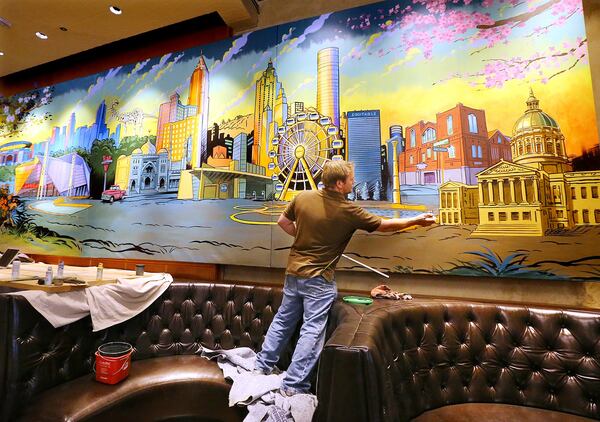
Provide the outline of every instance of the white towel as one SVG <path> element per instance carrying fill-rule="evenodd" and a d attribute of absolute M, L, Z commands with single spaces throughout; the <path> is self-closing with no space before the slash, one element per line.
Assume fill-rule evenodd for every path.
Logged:
<path fill-rule="evenodd" d="M 43 291 L 33 290 L 27 290 L 10 293 L 9 294 L 22 296 L 45 318 L 56 328 L 70 324 L 89 315 L 90 312 L 85 293 L 83 289 L 74 291 L 62 293 L 48 293 Z"/>
<path fill-rule="evenodd" d="M 173 280 L 171 274 L 159 274 L 149 277 L 130 279 L 118 278 L 116 284 L 111 284 L 86 288 L 85 292 L 90 311 L 94 332 L 99 331 L 127 320 L 139 314 L 157 299 L 169 286 Z"/>
<path fill-rule="evenodd" d="M 75 291 L 62 293 L 50 293 L 34 290 L 28 290 L 11 293 L 25 297 L 32 306 L 56 328 L 72 323 L 90 314 L 94 331 L 98 331 L 125 321 L 139 314 L 158 298 L 169 286 L 173 280 L 171 274 L 157 274 L 152 276 L 133 279 L 118 278 L 116 284 L 101 285 Z"/>

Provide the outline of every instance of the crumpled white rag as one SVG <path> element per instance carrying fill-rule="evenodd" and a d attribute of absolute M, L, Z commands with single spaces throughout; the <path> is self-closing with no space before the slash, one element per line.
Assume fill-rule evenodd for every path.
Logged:
<path fill-rule="evenodd" d="M 229 406 L 240 405 L 246 405 L 249 412 L 243 422 L 311 422 L 318 403 L 316 396 L 309 394 L 297 394 L 290 396 L 284 396 L 279 391 L 286 373 L 266 375 L 260 374 L 253 371 L 256 358 L 256 354 L 252 349 L 245 347 L 226 350 L 213 350 L 206 348 L 200 348 L 199 353 L 209 359 L 216 359 L 219 366 L 223 371 L 225 378 L 233 382 L 229 397 Z"/>
<path fill-rule="evenodd" d="M 91 315 L 94 332 L 107 328 L 127 320 L 139 314 L 154 302 L 169 286 L 174 281 L 170 274 L 165 273 L 132 279 L 128 278 L 118 278 L 117 283 L 95 286 L 75 291 L 60 293 L 51 293 L 35 290 L 27 290 L 11 293 L 25 297 L 30 304 L 56 328 L 67 325 L 87 316 Z"/>

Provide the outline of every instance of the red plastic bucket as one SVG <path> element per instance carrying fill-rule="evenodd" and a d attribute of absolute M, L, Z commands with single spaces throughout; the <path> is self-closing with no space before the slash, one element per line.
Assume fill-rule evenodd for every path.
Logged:
<path fill-rule="evenodd" d="M 99 347 L 95 354 L 95 372 L 97 381 L 108 384 L 116 384 L 128 376 L 131 360 L 131 356 L 133 349 L 129 343 L 123 342 L 111 342 L 103 344 Z"/>

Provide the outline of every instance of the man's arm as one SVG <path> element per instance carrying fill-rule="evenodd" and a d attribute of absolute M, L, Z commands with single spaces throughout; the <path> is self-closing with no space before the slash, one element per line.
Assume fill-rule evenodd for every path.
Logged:
<path fill-rule="evenodd" d="M 407 218 L 400 218 L 382 219 L 380 226 L 375 231 L 382 232 L 391 232 L 405 229 L 409 227 L 417 225 L 425 227 L 435 223 L 435 217 L 430 213 L 425 213 L 419 215 L 415 217 Z"/>
<path fill-rule="evenodd" d="M 296 227 L 294 221 L 293 221 L 289 219 L 282 213 L 279 218 L 277 224 L 288 234 L 293 237 L 297 236 L 296 235 Z"/>

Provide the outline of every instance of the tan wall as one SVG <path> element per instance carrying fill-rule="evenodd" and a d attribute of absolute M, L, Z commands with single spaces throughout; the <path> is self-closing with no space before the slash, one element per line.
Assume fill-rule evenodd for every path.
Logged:
<path fill-rule="evenodd" d="M 570 307 L 600 308 L 600 283 L 560 281 L 526 280 L 498 278 L 454 277 L 411 275 L 392 275 L 390 281 L 371 273 L 360 272 L 338 271 L 336 276 L 339 289 L 367 292 L 377 285 L 383 283 L 388 284 L 392 289 L 418 295 L 423 295 L 519 302 L 531 304 L 543 304 Z M 261 13 L 258 26 L 262 28 L 330 12 L 367 4 L 374 1 L 356 0 L 339 0 L 335 2 L 328 0 L 263 0 L 261 4 Z M 590 63 L 592 74 L 597 119 L 600 127 L 600 107 L 597 102 L 600 97 L 600 3 L 596 0 L 584 0 L 584 8 L 586 27 L 589 41 Z M 227 280 L 244 281 L 271 284 L 282 283 L 284 276 L 283 269 L 255 268 L 236 266 L 223 266 L 222 277 Z"/>

